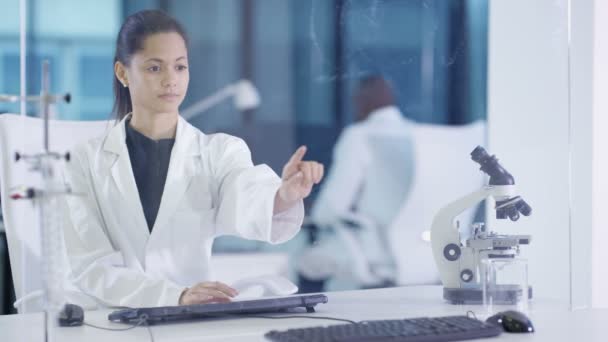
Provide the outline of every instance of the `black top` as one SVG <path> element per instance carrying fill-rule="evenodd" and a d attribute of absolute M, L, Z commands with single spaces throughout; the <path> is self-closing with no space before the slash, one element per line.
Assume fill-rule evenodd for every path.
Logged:
<path fill-rule="evenodd" d="M 168 171 L 169 164 L 172 148 L 176 139 L 168 139 L 152 140 L 139 132 L 130 126 L 130 118 L 125 121 L 126 133 L 126 142 L 129 153 L 132 168 L 144 213 L 150 233 L 152 230 L 157 216 Z"/>

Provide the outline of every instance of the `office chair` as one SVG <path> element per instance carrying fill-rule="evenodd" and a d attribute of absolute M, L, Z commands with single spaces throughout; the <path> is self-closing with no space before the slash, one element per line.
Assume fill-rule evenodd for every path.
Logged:
<path fill-rule="evenodd" d="M 430 229 L 433 220 L 439 209 L 451 201 L 481 187 L 485 176 L 470 162 L 470 153 L 477 145 L 485 145 L 485 121 L 477 121 L 466 125 L 451 126 L 428 124 L 417 124 L 413 131 L 414 149 L 414 179 L 408 197 L 387 230 L 387 240 L 395 261 L 396 271 L 396 284 L 401 285 L 416 285 L 439 284 L 440 280 L 433 256 L 430 241 Z M 459 217 L 461 236 L 465 236 L 476 215 L 476 209 L 471 209 L 462 213 Z"/>
<path fill-rule="evenodd" d="M 401 158 L 402 163 L 396 163 L 398 155 L 405 155 L 406 147 L 389 149 L 382 145 L 392 144 L 390 140 L 379 140 L 370 144 L 375 149 L 374 156 L 381 165 L 396 165 L 393 169 L 385 171 L 383 177 L 393 181 L 374 184 L 374 179 L 367 187 L 377 186 L 376 190 L 386 194 L 387 206 L 381 206 L 373 213 L 351 212 L 330 227 L 331 234 L 324 233 L 323 226 L 316 230 L 319 239 L 303 253 L 297 267 L 307 281 L 327 280 L 326 287 L 333 290 L 358 288 L 381 287 L 387 285 L 422 285 L 439 284 L 440 280 L 433 258 L 430 241 L 430 227 L 435 214 L 443 205 L 460 196 L 480 187 L 483 183 L 483 174 L 467 163 L 471 151 L 478 145 L 483 145 L 485 140 L 485 122 L 478 121 L 467 125 L 453 126 L 417 123 L 413 125 L 411 139 L 411 159 Z M 460 226 L 464 229 L 472 223 L 476 210 L 470 210 L 460 216 Z M 316 223 L 309 220 L 308 225 L 314 227 Z M 385 189 L 386 184 L 394 185 Z"/>

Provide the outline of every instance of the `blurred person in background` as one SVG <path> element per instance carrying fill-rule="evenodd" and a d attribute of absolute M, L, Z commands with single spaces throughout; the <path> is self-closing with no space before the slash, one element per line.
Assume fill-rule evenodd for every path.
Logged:
<path fill-rule="evenodd" d="M 361 79 L 354 93 L 353 101 L 356 109 L 356 122 L 343 130 L 334 148 L 332 165 L 312 209 L 310 218 L 313 226 L 320 232 L 329 231 L 333 238 L 325 238 L 305 252 L 298 265 L 303 288 L 309 288 L 313 291 L 322 291 L 326 279 L 335 278 L 339 283 L 338 288 L 363 288 L 384 287 L 394 285 L 395 269 L 394 261 L 387 244 L 385 231 L 405 202 L 413 177 L 413 143 L 411 139 L 412 122 L 404 117 L 396 105 L 393 91 L 388 81 L 378 74 Z M 336 253 L 345 249 L 348 253 Z"/>

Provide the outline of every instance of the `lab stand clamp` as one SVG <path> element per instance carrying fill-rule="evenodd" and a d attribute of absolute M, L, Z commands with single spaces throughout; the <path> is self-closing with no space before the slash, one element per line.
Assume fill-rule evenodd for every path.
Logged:
<path fill-rule="evenodd" d="M 71 190 L 59 180 L 56 169 L 57 162 L 63 160 L 70 162 L 70 153 L 60 154 L 49 150 L 49 118 L 50 104 L 64 101 L 69 103 L 71 99 L 70 94 L 54 95 L 49 92 L 50 85 L 49 62 L 45 60 L 42 64 L 42 80 L 41 92 L 39 96 L 0 95 L 0 102 L 15 102 L 22 101 L 39 103 L 40 114 L 44 120 L 43 141 L 44 141 L 43 152 L 29 155 L 14 152 L 14 162 L 24 162 L 28 164 L 30 172 L 41 174 L 41 183 L 39 187 L 31 186 L 20 186 L 10 189 L 10 198 L 14 200 L 31 200 L 33 205 L 37 207 L 40 221 L 41 253 L 40 260 L 43 280 L 42 297 L 45 313 L 48 317 L 50 312 L 57 312 L 64 303 L 64 294 L 62 285 L 61 252 L 62 243 L 60 206 L 58 202 L 58 196 L 72 194 Z M 38 290 L 26 295 L 25 297 L 32 297 Z"/>
<path fill-rule="evenodd" d="M 444 289 L 443 294 L 444 299 L 453 304 L 482 304 L 489 295 L 496 304 L 516 304 L 520 301 L 531 299 L 532 291 L 526 282 L 505 283 L 504 278 L 493 273 L 488 277 L 488 265 L 496 261 L 500 263 L 507 262 L 526 261 L 519 258 L 520 246 L 530 244 L 531 235 L 504 235 L 488 231 L 483 223 L 472 224 L 468 240 L 462 241 L 457 216 L 467 209 L 475 206 L 483 200 L 493 198 L 496 204 L 495 209 L 497 219 L 509 219 L 516 222 L 521 214 L 528 217 L 531 213 L 531 207 L 516 193 L 514 179 L 498 162 L 497 157 L 488 155 L 484 148 L 478 146 L 471 153 L 471 159 L 481 165 L 481 171 L 490 176 L 488 185 L 445 206 L 436 215 L 431 226 L 431 243 L 434 257 Z M 527 281 L 527 263 L 523 275 Z"/>

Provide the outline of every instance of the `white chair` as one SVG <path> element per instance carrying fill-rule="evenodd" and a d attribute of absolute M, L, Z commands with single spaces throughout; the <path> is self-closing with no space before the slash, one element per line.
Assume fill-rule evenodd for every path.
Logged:
<path fill-rule="evenodd" d="M 397 285 L 406 285 L 440 284 L 440 280 L 433 256 L 430 241 L 430 228 L 434 217 L 442 207 L 462 196 L 479 189 L 483 185 L 484 177 L 477 164 L 470 159 L 470 152 L 478 145 L 485 145 L 485 121 L 477 121 L 470 124 L 458 126 L 452 126 L 425 124 L 416 124 L 413 134 L 414 148 L 414 181 L 408 197 L 394 220 L 387 230 L 387 239 L 394 259 L 397 272 Z M 476 208 L 471 208 L 459 216 L 460 227 L 465 236 L 474 218 Z"/>
<path fill-rule="evenodd" d="M 483 186 L 484 177 L 474 162 L 470 161 L 470 152 L 478 145 L 485 145 L 485 122 L 478 121 L 467 125 L 453 126 L 415 123 L 412 128 L 413 155 L 411 161 L 414 167 L 406 169 L 401 165 L 395 172 L 414 173 L 410 183 L 405 175 L 402 180 L 395 180 L 395 176 L 388 172 L 383 176 L 396 186 L 392 189 L 382 189 L 387 195 L 387 214 L 398 212 L 388 224 L 382 224 L 356 213 L 342 219 L 358 227 L 354 229 L 347 224 L 337 224 L 332 227 L 334 234 L 305 251 L 297 267 L 302 274 L 313 280 L 330 279 L 326 286 L 331 290 L 348 289 L 381 285 L 383 280 L 392 280 L 398 285 L 418 285 L 439 284 L 440 280 L 433 256 L 430 241 L 430 230 L 433 218 L 444 205 Z M 471 225 L 476 210 L 472 209 L 459 216 L 462 229 Z M 407 194 L 396 193 L 395 189 L 401 189 L 404 181 L 411 185 Z M 376 247 L 375 253 L 369 253 L 369 244 L 374 240 L 379 241 L 380 250 Z M 370 255 L 385 255 L 384 264 L 378 264 Z M 398 208 L 388 207 L 393 203 L 404 200 Z M 392 149 L 395 154 L 400 153 L 398 149 Z M 395 164 L 396 159 L 390 163 Z"/>
<path fill-rule="evenodd" d="M 13 154 L 17 151 L 24 154 L 40 153 L 43 149 L 43 120 L 11 114 L 1 114 L 0 119 L 0 193 L 12 272 L 17 301 L 15 306 L 19 313 L 33 312 L 42 310 L 41 296 L 42 282 L 41 278 L 39 217 L 37 210 L 30 201 L 22 200 L 16 201 L 10 199 L 10 193 L 15 187 L 23 185 L 40 185 L 40 176 L 28 170 L 28 164 L 22 161 L 16 163 Z M 112 121 L 70 121 L 50 120 L 49 125 L 49 150 L 62 153 L 69 151 L 75 145 L 105 133 L 112 125 Z M 80 300 L 71 300 L 75 302 L 90 301 L 72 287 L 67 278 L 70 270 L 65 254 L 63 246 L 65 281 L 64 285 L 68 299 L 78 296 Z"/>

